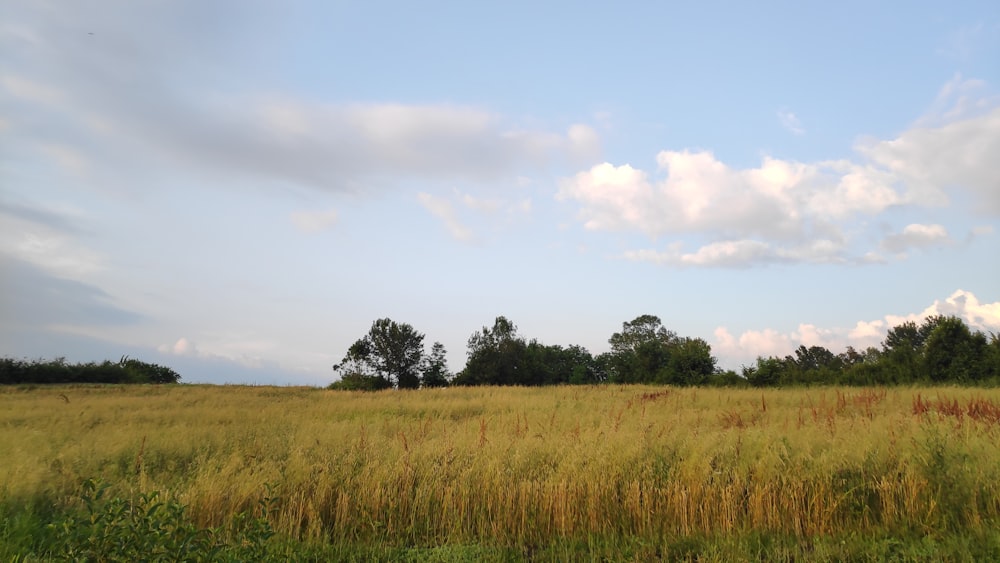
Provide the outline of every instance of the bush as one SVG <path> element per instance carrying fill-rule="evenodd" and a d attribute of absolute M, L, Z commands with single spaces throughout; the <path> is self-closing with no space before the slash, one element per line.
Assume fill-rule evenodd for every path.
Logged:
<path fill-rule="evenodd" d="M 98 383 L 119 384 L 128 383 L 155 384 L 178 383 L 182 377 L 171 368 L 133 359 L 123 356 L 117 364 L 107 360 L 100 363 L 70 364 L 62 357 L 47 361 L 40 359 L 30 361 L 7 358 L 0 359 L 0 384 L 45 384 Z"/>
<path fill-rule="evenodd" d="M 175 501 L 160 502 L 159 493 L 140 494 L 135 500 L 105 497 L 109 485 L 93 480 L 83 482 L 81 497 L 86 509 L 81 513 L 72 514 L 50 525 L 53 542 L 48 556 L 59 560 L 120 562 L 149 561 L 262 561 L 267 559 L 267 542 L 274 534 L 266 517 L 273 501 L 270 496 L 261 502 L 259 515 L 241 513 L 235 517 L 228 529 L 212 529 L 198 528 L 185 515 L 186 508 Z"/>

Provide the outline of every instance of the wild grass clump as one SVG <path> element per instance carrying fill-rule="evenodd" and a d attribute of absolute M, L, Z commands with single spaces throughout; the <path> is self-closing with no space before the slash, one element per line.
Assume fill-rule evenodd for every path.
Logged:
<path fill-rule="evenodd" d="M 11 534 L 26 527 L 18 514 L 37 514 L 41 522 L 78 510 L 78 483 L 93 477 L 108 484 L 104 497 L 184 506 L 184 520 L 195 529 L 224 529 L 239 514 L 251 514 L 270 497 L 267 521 L 279 542 L 303 542 L 339 559 L 431 555 L 450 550 L 489 557 L 564 558 L 559 555 L 631 553 L 636 558 L 726 557 L 741 548 L 784 558 L 827 553 L 832 560 L 845 554 L 832 539 L 860 547 L 863 538 L 878 538 L 885 553 L 908 553 L 924 537 L 937 538 L 934 554 L 955 554 L 968 538 L 994 548 L 1000 515 L 1000 424 L 987 414 L 1000 402 L 1000 391 L 953 388 L 819 388 L 780 390 L 624 386 L 436 389 L 413 391 L 349 392 L 299 388 L 165 386 L 76 387 L 0 390 L 0 440 L 10 454 L 0 458 L 0 502 Z"/>

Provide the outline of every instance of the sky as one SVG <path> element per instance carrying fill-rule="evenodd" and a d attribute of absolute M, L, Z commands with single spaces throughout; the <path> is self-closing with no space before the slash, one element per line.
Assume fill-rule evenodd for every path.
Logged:
<path fill-rule="evenodd" d="M 0 356 L 100 361 L 126 355 L 175 368 L 186 382 L 325 386 L 337 378 L 331 368 L 379 317 L 407 323 L 446 347 L 451 371 L 463 369 L 468 337 L 503 314 L 529 339 L 605 353 L 609 337 L 638 315 L 656 314 L 670 331 L 707 340 L 723 368 L 738 370 L 760 355 L 786 355 L 801 345 L 877 347 L 890 327 L 934 314 L 958 315 L 977 330 L 1000 332 L 1000 4 L 994 1 L 804 2 L 450 2 L 199 0 L 2 0 L 0 4 Z"/>

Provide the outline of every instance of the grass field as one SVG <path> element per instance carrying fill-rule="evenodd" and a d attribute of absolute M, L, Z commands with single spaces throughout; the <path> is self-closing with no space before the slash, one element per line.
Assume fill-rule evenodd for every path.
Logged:
<path fill-rule="evenodd" d="M 81 482 L 98 478 L 109 485 L 108 494 L 127 499 L 153 491 L 186 507 L 186 518 L 199 527 L 222 527 L 238 513 L 253 514 L 262 499 L 271 498 L 272 552 L 276 558 L 456 560 L 579 559 L 704 559 L 919 560 L 1000 559 L 1000 390 L 955 388 L 821 388 L 750 390 L 616 386 L 537 388 L 464 388 L 354 393 L 305 388 L 170 385 L 158 386 L 10 387 L 0 389 L 0 512 L 3 518 L 1 558 L 29 560 L 46 549 L 31 529 L 80 508 Z"/>

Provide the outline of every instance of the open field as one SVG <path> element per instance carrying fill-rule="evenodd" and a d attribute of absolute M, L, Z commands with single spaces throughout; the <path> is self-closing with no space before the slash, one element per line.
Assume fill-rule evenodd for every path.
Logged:
<path fill-rule="evenodd" d="M 96 477 L 111 485 L 109 492 L 127 499 L 151 490 L 187 506 L 188 516 L 200 526 L 220 526 L 240 511 L 251 511 L 269 492 L 275 498 L 269 520 L 279 539 L 295 540 L 327 554 L 423 554 L 432 559 L 618 557 L 632 559 L 702 555 L 723 560 L 734 555 L 834 559 L 864 554 L 918 560 L 944 555 L 959 559 L 1000 553 L 1000 390 L 956 388 L 820 388 L 752 390 L 618 386 L 535 388 L 473 388 L 357 393 L 298 388 L 169 385 L 159 386 L 0 387 L 0 500 L 8 535 L 18 511 L 56 512 L 74 509 L 82 481 Z"/>

